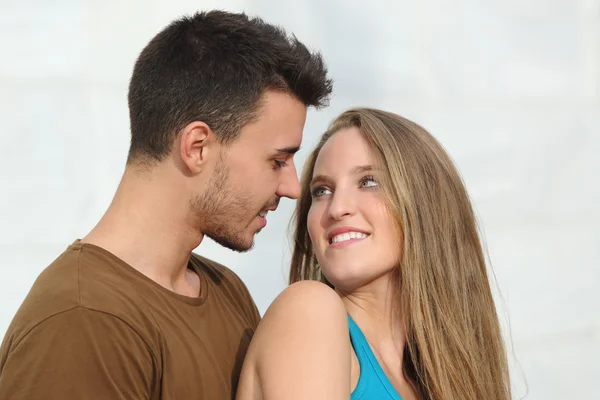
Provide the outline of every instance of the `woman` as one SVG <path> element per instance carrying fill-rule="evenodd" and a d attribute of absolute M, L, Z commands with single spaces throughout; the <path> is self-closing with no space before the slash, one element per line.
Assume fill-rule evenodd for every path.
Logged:
<path fill-rule="evenodd" d="M 302 178 L 302 193 L 297 205 L 295 217 L 296 228 L 289 287 L 270 306 L 256 332 L 245 360 L 237 400 L 256 399 L 374 399 L 507 400 L 511 396 L 505 352 L 472 207 L 458 172 L 440 144 L 420 126 L 397 115 L 379 110 L 361 108 L 347 111 L 334 120 L 307 161 Z"/>

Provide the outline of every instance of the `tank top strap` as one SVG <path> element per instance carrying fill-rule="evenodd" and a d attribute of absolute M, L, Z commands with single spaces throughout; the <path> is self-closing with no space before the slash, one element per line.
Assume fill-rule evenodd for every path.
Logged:
<path fill-rule="evenodd" d="M 348 313 L 348 319 L 350 339 L 358 360 L 360 368 L 360 374 L 358 384 L 352 393 L 351 400 L 364 399 L 370 398 L 371 392 L 376 393 L 380 393 L 385 396 L 390 400 L 402 400 L 400 396 L 395 389 L 385 374 L 367 341 L 362 331 Z M 384 397 L 376 397 L 380 400 Z"/>

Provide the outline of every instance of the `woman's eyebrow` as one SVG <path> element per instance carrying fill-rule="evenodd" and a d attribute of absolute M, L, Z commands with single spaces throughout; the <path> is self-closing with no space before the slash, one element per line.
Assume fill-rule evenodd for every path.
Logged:
<path fill-rule="evenodd" d="M 318 182 L 321 183 L 330 182 L 331 180 L 331 178 L 329 176 L 325 175 L 316 175 L 311 179 L 310 186 L 312 186 Z"/>
<path fill-rule="evenodd" d="M 371 165 L 360 165 L 352 168 L 350 171 L 351 174 L 358 174 L 375 170 L 375 168 Z M 321 175 L 316 175 L 311 179 L 310 186 L 311 186 L 318 182 L 331 182 L 332 178 L 326 175 L 320 174 Z"/>
<path fill-rule="evenodd" d="M 351 173 L 356 174 L 373 171 L 373 169 L 374 169 L 372 165 L 361 165 L 354 167 L 351 171 Z"/>

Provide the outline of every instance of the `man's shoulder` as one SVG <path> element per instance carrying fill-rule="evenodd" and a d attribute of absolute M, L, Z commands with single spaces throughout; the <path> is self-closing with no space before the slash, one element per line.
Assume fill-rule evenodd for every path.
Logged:
<path fill-rule="evenodd" d="M 217 295 L 218 301 L 227 302 L 237 307 L 241 307 L 243 311 L 250 319 L 253 325 L 257 324 L 260 319 L 260 315 L 252 297 L 247 287 L 243 281 L 234 271 L 220 263 L 194 253 L 192 253 L 190 259 L 195 268 L 197 268 L 202 277 L 208 280 L 208 284 L 212 287 L 211 291 Z"/>
<path fill-rule="evenodd" d="M 57 317 L 63 321 L 65 314 L 72 314 L 72 310 L 85 309 L 104 316 L 111 316 L 139 332 L 148 332 L 153 327 L 153 322 L 144 310 L 143 301 L 127 282 L 112 272 L 111 266 L 100 260 L 90 260 L 91 256 L 82 250 L 81 246 L 71 245 L 40 273 L 15 315 L 8 329 L 7 334 L 18 340 L 26 335 L 40 324 L 49 323 Z"/>
<path fill-rule="evenodd" d="M 235 285 L 236 287 L 240 285 L 245 288 L 245 285 L 239 276 L 231 269 L 220 263 L 196 253 L 192 253 L 190 259 L 193 265 L 197 268 L 204 274 L 208 275 L 209 278 L 216 283 L 221 284 L 224 282 L 227 284 Z"/>
<path fill-rule="evenodd" d="M 42 321 L 79 306 L 78 289 L 78 269 L 79 255 L 69 246 L 38 275 L 16 313 L 9 327 L 9 332 L 27 332 Z"/>

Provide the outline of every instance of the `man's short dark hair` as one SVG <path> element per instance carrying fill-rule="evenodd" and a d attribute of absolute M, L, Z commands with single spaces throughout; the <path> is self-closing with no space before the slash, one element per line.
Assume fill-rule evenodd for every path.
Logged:
<path fill-rule="evenodd" d="M 327 69 L 319 52 L 310 52 L 307 47 L 294 37 L 289 37 L 283 29 L 267 23 L 258 17 L 250 18 L 246 15 L 221 11 L 209 11 L 183 17 L 173 22 L 155 36 L 143 50 L 136 62 L 130 82 L 128 96 L 131 130 L 131 143 L 128 160 L 161 161 L 168 155 L 177 132 L 193 121 L 202 121 L 208 124 L 222 143 L 228 144 L 237 137 L 242 127 L 257 117 L 265 90 L 281 90 L 292 95 L 307 106 L 321 107 L 326 105 L 332 90 L 332 82 L 327 76 Z"/>

